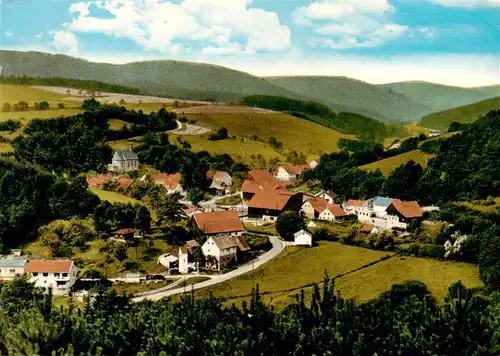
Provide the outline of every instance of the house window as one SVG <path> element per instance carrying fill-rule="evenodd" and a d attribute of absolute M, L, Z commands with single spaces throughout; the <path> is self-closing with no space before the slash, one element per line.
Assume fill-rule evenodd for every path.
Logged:
<path fill-rule="evenodd" d="M 68 275 L 68 273 L 64 273 L 63 272 L 62 277 L 67 277 Z"/>
<path fill-rule="evenodd" d="M 10 269 L 9 272 L 14 273 L 15 273 L 15 269 Z"/>
<path fill-rule="evenodd" d="M 37 275 L 38 277 L 38 273 L 32 273 L 32 275 L 36 277 Z"/>
<path fill-rule="evenodd" d="M 55 273 L 54 275 L 55 277 L 59 277 L 60 275 L 60 273 Z"/>
<path fill-rule="evenodd" d="M 43 276 L 46 277 L 48 276 L 48 273 L 43 273 Z"/>

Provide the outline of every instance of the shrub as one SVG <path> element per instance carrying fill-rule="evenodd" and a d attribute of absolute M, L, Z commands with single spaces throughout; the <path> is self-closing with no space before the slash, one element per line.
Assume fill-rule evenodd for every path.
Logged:
<path fill-rule="evenodd" d="M 123 266 L 124 270 L 129 271 L 133 271 L 135 272 L 140 271 L 141 265 L 137 261 L 131 260 L 126 260 L 123 262 Z"/>

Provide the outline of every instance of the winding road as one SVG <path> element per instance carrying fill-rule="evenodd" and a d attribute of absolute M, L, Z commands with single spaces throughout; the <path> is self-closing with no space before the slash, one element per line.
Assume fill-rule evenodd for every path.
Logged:
<path fill-rule="evenodd" d="M 148 295 L 144 295 L 133 298 L 133 301 L 138 302 L 145 300 L 158 300 L 170 296 L 183 293 L 187 291 L 191 292 L 191 287 L 195 290 L 215 285 L 227 281 L 251 271 L 260 266 L 266 263 L 275 257 L 283 251 L 286 245 L 277 237 L 270 237 L 270 241 L 273 245 L 272 249 L 268 251 L 256 259 L 248 262 L 240 266 L 236 269 L 230 272 L 220 275 L 215 275 L 209 280 L 187 287 L 182 287 L 173 289 L 154 291 L 148 292 Z M 190 277 L 196 275 L 189 275 Z"/>

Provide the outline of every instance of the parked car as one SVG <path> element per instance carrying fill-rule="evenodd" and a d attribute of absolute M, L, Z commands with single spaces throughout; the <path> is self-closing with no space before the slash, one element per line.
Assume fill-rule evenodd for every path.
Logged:
<path fill-rule="evenodd" d="M 146 280 L 165 280 L 165 276 L 157 274 L 152 274 L 154 275 L 146 275 Z"/>

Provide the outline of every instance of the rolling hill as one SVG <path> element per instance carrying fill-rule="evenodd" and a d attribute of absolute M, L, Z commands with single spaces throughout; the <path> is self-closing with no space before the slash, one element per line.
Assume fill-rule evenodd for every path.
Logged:
<path fill-rule="evenodd" d="M 500 110 L 500 96 L 492 98 L 476 103 L 455 108 L 439 112 L 433 113 L 422 118 L 420 125 L 427 127 L 445 130 L 448 128 L 451 122 L 456 121 L 462 123 L 470 123 L 476 121 L 481 116 L 485 115 L 491 110 Z"/>
<path fill-rule="evenodd" d="M 223 102 L 239 102 L 246 96 L 255 94 L 285 96 L 300 99 L 304 97 L 296 93 L 290 92 L 261 78 L 242 72 L 214 65 L 165 60 L 161 61 L 138 62 L 120 65 L 101 63 L 95 63 L 63 55 L 56 55 L 32 51 L 26 52 L 1 50 L 0 55 L 0 62 L 3 67 L 3 76 L 53 77 L 86 80 L 98 79 L 100 82 L 137 88 L 144 94 L 183 99 L 212 100 Z"/>
<path fill-rule="evenodd" d="M 482 101 L 486 99 L 495 97 L 500 95 L 500 85 L 493 86 L 470 88 L 456 87 L 426 82 L 400 82 L 381 85 L 379 86 L 387 88 L 404 95 L 418 103 L 429 108 L 434 112 L 441 111 Z"/>
<path fill-rule="evenodd" d="M 366 171 L 374 172 L 378 169 L 386 176 L 389 176 L 392 171 L 400 166 L 405 164 L 411 160 L 419 164 L 424 168 L 426 167 L 429 160 L 434 157 L 434 155 L 426 153 L 420 150 L 415 150 L 401 154 L 381 160 L 359 167 Z"/>
<path fill-rule="evenodd" d="M 314 98 L 314 100 L 322 102 L 338 110 L 354 112 L 375 118 L 388 123 L 392 123 L 408 121 L 417 121 L 426 114 L 433 112 L 428 108 L 415 102 L 404 95 L 396 92 L 390 89 L 381 87 L 361 81 L 343 77 L 297 76 L 291 77 L 270 77 L 266 78 L 269 82 L 280 86 L 285 89 L 301 95 L 308 95 Z"/>

